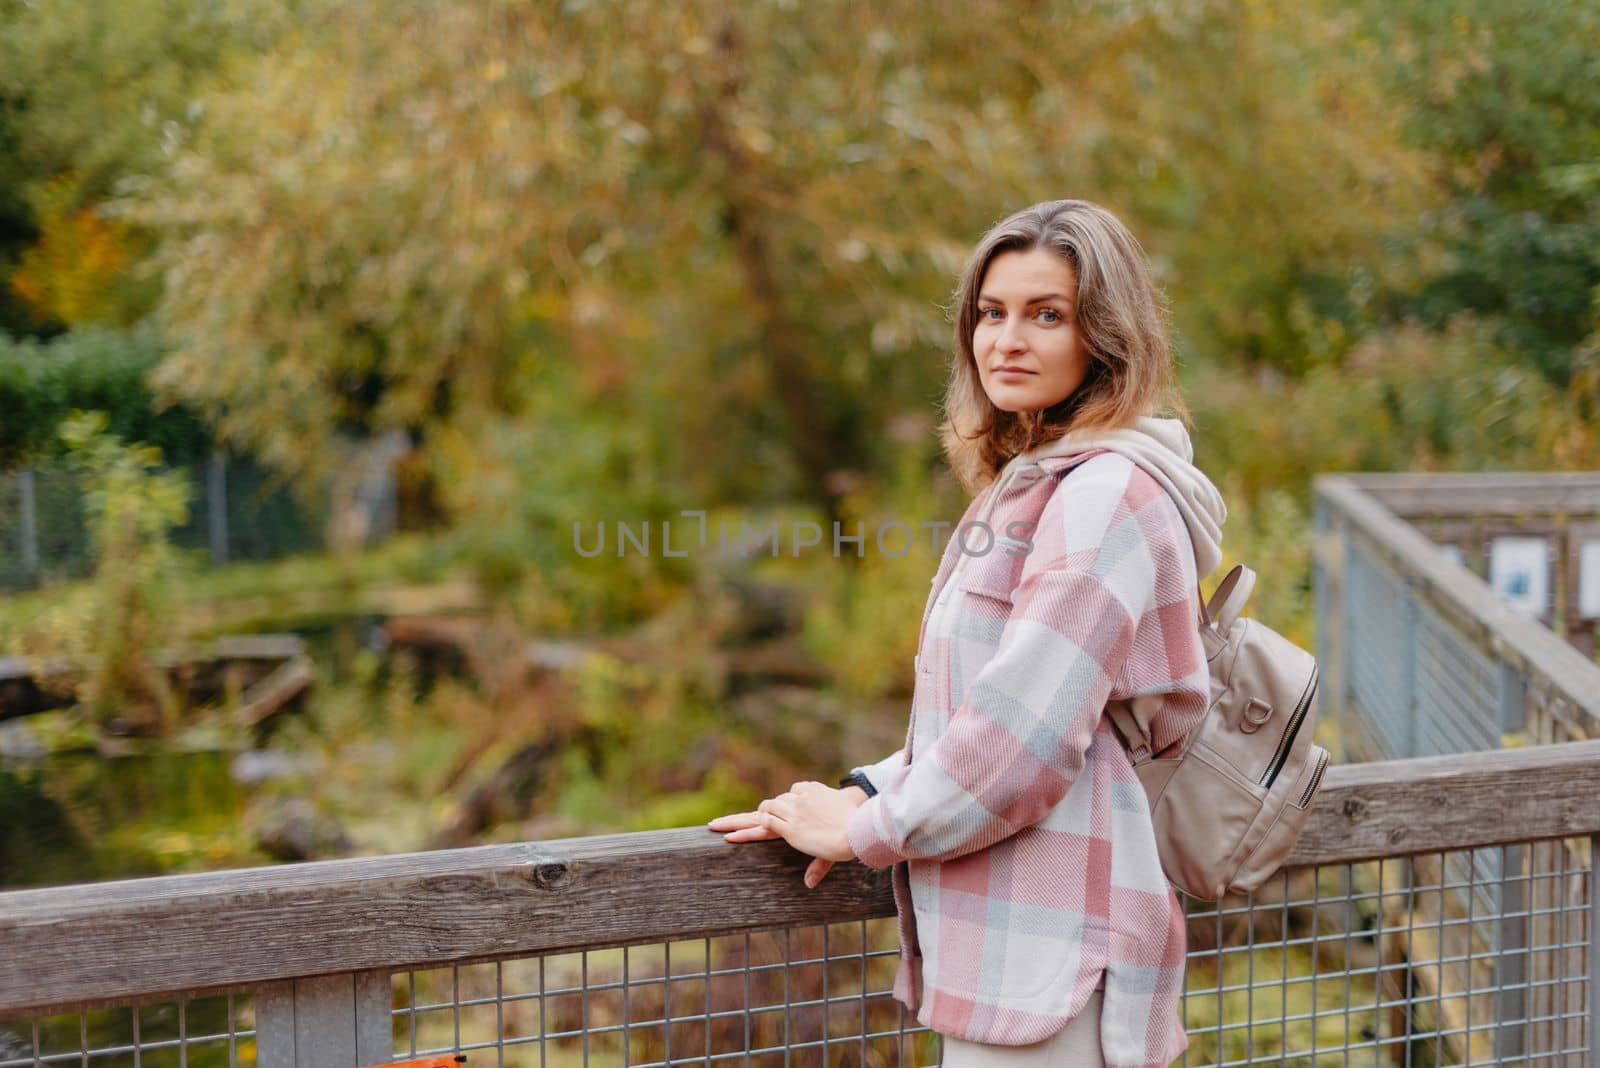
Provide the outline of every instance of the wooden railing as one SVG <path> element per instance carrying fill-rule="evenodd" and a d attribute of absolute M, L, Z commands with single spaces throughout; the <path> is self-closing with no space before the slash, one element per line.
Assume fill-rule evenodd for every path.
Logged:
<path fill-rule="evenodd" d="M 1344 726 L 1348 761 L 1499 747 L 1508 735 L 1520 742 L 1544 743 L 1600 737 L 1600 667 L 1542 621 L 1504 603 L 1478 573 L 1492 539 L 1514 533 L 1548 539 L 1551 564 L 1547 618 L 1583 645 L 1592 634 L 1593 621 L 1577 619 L 1577 559 L 1583 546 L 1600 532 L 1600 475 L 1323 475 L 1315 480 L 1317 527 L 1315 560 L 1319 653 L 1324 672 L 1323 707 Z M 1440 546 L 1452 546 L 1463 555 L 1458 564 Z"/>
<path fill-rule="evenodd" d="M 1595 644 L 1597 617 L 1582 612 L 1578 592 L 1581 558 L 1587 545 L 1593 553 L 1600 544 L 1600 472 L 1542 473 L 1501 472 L 1497 473 L 1400 473 L 1339 476 L 1376 499 L 1387 511 L 1416 528 L 1434 545 L 1454 550 L 1463 566 L 1481 578 L 1488 578 L 1494 544 L 1499 538 L 1529 538 L 1544 542 L 1549 571 L 1545 597 L 1536 617 L 1591 661 L 1600 651 Z"/>
<path fill-rule="evenodd" d="M 745 1043 L 757 1043 L 781 1008 L 786 1036 L 801 1004 L 818 1005 L 801 964 L 821 964 L 823 1043 L 867 1050 L 893 1038 L 900 1052 L 875 1055 L 878 1062 L 927 1063 L 907 1053 L 907 1019 L 869 979 L 892 973 L 893 949 L 869 951 L 868 926 L 894 914 L 886 872 L 843 863 L 813 891 L 800 884 L 806 858 L 780 842 L 732 846 L 702 827 L 26 890 L 0 894 L 0 1032 L 11 1031 L 15 1065 L 53 1063 L 40 1031 L 89 1035 L 86 1021 L 96 1007 L 231 995 L 254 1006 L 242 1029 L 230 999 L 226 1048 L 189 1036 L 188 1063 L 235 1063 L 243 1035 L 260 1065 L 375 1064 L 418 1049 L 417 977 L 439 968 L 456 978 L 442 1010 L 455 1013 L 456 1031 L 425 1026 L 422 1047 L 485 1050 L 505 1063 L 539 1063 L 518 1041 L 578 1045 L 602 1063 L 654 1061 L 690 1021 L 702 1026 L 707 1051 L 741 1020 Z M 1188 1064 L 1224 1063 L 1245 1047 L 1258 1056 L 1299 1057 L 1335 1017 L 1371 1016 L 1327 1054 L 1378 1048 L 1386 1057 L 1416 1042 L 1433 1042 L 1437 1064 L 1508 1051 L 1549 1053 L 1549 1063 L 1592 1063 L 1600 984 L 1593 868 L 1600 829 L 1600 741 L 1331 767 L 1307 830 L 1280 875 L 1248 898 L 1213 904 L 1184 899 L 1192 930 L 1186 1011 L 1193 1011 Z M 535 994 L 514 998 L 496 985 L 480 999 L 460 992 L 463 969 L 487 961 L 499 985 L 507 962 L 539 960 L 539 1010 L 560 1008 L 544 984 L 544 962 L 561 954 L 584 953 L 583 1005 L 605 987 L 587 967 L 594 950 L 622 945 L 668 947 L 665 977 L 622 982 L 622 1023 L 595 1038 L 596 1022 L 531 1038 L 505 1032 L 507 1013 L 528 1019 Z M 822 926 L 821 957 L 762 966 L 751 952 L 731 971 L 711 959 L 713 937 L 782 934 Z M 827 932 L 859 923 L 861 989 L 830 997 Z M 1474 918 L 1473 857 L 1483 849 L 1522 859 L 1501 869 L 1493 913 Z M 1374 1006 L 1288 1008 L 1319 978 L 1369 992 Z M 1541 886 L 1523 864 L 1539 842 L 1561 853 L 1566 879 Z M 462 1039 L 462 1012 L 493 1008 L 499 1024 L 486 1042 Z M 706 967 L 681 974 L 671 965 L 672 945 L 704 939 Z M 1241 996 L 1285 1006 L 1281 1018 L 1233 1008 Z M 674 983 L 695 981 L 692 1012 L 672 1005 Z M 782 977 L 783 1004 L 756 1002 Z M 744 1004 L 718 977 L 744 978 Z M 392 1029 L 410 1013 L 411 1049 Z M 837 1000 L 849 1006 L 849 1029 L 837 1031 Z M 1451 856 L 1467 858 L 1463 885 Z"/>

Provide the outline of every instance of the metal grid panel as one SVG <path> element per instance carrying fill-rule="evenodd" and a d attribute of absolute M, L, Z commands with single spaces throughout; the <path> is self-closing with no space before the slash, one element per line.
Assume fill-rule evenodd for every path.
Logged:
<path fill-rule="evenodd" d="M 1412 721 L 1409 706 L 1408 654 L 1411 638 L 1407 622 L 1413 599 L 1403 579 L 1375 554 L 1366 548 L 1361 538 L 1347 535 L 1345 580 L 1347 597 L 1341 639 L 1348 643 L 1346 691 L 1348 715 L 1369 760 L 1410 756 Z"/>
<path fill-rule="evenodd" d="M 1592 841 L 1576 840 L 1445 852 L 1281 872 L 1257 892 L 1212 903 L 1184 897 L 1190 946 L 1182 1015 L 1191 1043 L 1180 1063 L 1195 1068 L 1227 1068 L 1264 1061 L 1344 1065 L 1353 1056 L 1379 1063 L 1482 1066 L 1525 1054 L 1559 1065 L 1587 1063 Z M 889 994 L 895 966 L 894 928 L 889 919 L 817 928 L 780 929 L 718 939 L 600 951 L 395 976 L 395 1056 L 466 1052 L 472 1062 L 522 1066 L 701 1064 L 919 1066 L 939 1063 L 938 1036 L 922 1029 Z"/>
<path fill-rule="evenodd" d="M 306 502 L 275 482 L 271 472 L 244 457 L 229 457 L 218 476 L 207 463 L 163 467 L 181 473 L 189 494 L 188 519 L 171 533 L 172 543 L 182 549 L 206 550 L 219 536 L 229 559 L 271 559 L 295 552 L 315 550 L 322 547 L 326 502 L 307 507 Z M 82 578 L 92 571 L 92 554 L 86 521 L 84 479 L 66 459 L 48 459 L 37 462 L 28 472 L 0 472 L 0 589 L 26 587 L 36 582 Z M 388 534 L 394 526 L 392 480 L 385 480 L 370 505 L 374 529 Z M 23 479 L 31 480 L 33 505 L 32 542 L 22 520 Z"/>
<path fill-rule="evenodd" d="M 1497 749 L 1501 743 L 1498 665 L 1426 602 L 1416 603 L 1416 681 L 1417 756 Z"/>
<path fill-rule="evenodd" d="M 1190 947 L 1183 1015 L 1191 1043 L 1180 1063 L 1195 1068 L 1230 1068 L 1254 1063 L 1333 1064 L 1490 1065 L 1525 1057 L 1544 1065 L 1589 1065 L 1589 1006 L 1593 978 L 1591 838 L 1547 843 L 1551 863 L 1533 863 L 1530 874 L 1502 854 L 1530 847 L 1496 847 L 1281 872 L 1253 894 L 1210 903 L 1185 898 Z M 1507 909 L 1486 914 L 1476 872 L 1507 869 Z"/>
<path fill-rule="evenodd" d="M 245 995 L 224 995 L 33 1017 L 0 1022 L 0 1068 L 39 1068 L 46 1065 L 127 1066 L 134 1068 L 216 1068 L 257 1064 L 252 998 Z"/>
<path fill-rule="evenodd" d="M 884 918 L 840 924 L 783 928 L 683 942 L 649 944 L 394 975 L 393 1027 L 396 1058 L 465 1052 L 469 1063 L 522 1066 L 619 1065 L 643 1067 L 679 1064 L 916 1066 L 938 1063 L 941 1042 L 891 997 L 899 949 L 894 919 Z"/>

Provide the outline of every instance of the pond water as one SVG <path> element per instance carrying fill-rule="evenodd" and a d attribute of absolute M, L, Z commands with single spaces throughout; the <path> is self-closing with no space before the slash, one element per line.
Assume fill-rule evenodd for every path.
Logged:
<path fill-rule="evenodd" d="M 249 789 L 237 783 L 229 770 L 236 755 L 230 752 L 148 752 L 107 758 L 93 749 L 51 753 L 31 759 L 0 761 L 0 890 L 166 873 L 265 862 L 255 856 L 241 823 Z"/>
<path fill-rule="evenodd" d="M 255 737 L 231 737 L 225 729 L 207 729 L 204 712 L 187 735 L 161 740 L 109 740 L 106 746 L 90 744 L 87 730 L 68 709 L 0 723 L 0 890 L 268 864 L 275 860 L 257 847 L 249 815 L 252 798 L 275 778 L 297 775 L 294 756 L 281 748 L 248 748 L 274 743 L 277 725 L 257 729 Z M 318 673 L 306 708 L 283 716 L 318 718 L 319 705 L 332 697 L 376 710 L 394 658 L 379 644 L 379 619 L 361 615 L 297 628 Z M 459 674 L 460 665 L 445 658 L 432 658 L 415 681 L 421 694 L 442 674 Z M 341 729 L 381 733 L 378 715 Z"/>

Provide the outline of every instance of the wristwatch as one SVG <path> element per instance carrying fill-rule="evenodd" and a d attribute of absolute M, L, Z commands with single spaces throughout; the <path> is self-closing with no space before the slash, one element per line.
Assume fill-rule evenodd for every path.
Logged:
<path fill-rule="evenodd" d="M 852 771 L 849 775 L 839 780 L 839 788 L 844 788 L 852 785 L 860 787 L 869 797 L 875 796 L 878 792 L 864 774 L 859 771 Z"/>

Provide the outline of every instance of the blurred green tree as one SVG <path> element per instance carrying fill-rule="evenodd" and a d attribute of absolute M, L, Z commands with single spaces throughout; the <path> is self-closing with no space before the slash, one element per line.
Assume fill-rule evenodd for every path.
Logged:
<path fill-rule="evenodd" d="M 594 454 L 592 479 L 652 477 L 681 501 L 720 493 L 807 500 L 831 518 L 860 478 L 887 472 L 889 415 L 933 404 L 944 378 L 948 327 L 940 309 L 972 240 L 1000 215 L 1034 200 L 1076 195 L 1107 202 L 1147 237 L 1178 303 L 1189 343 L 1298 367 L 1327 340 L 1342 296 L 1308 307 L 1307 279 L 1348 289 L 1352 262 L 1366 262 L 1412 191 L 1414 160 L 1390 139 L 1382 100 L 1364 89 L 1345 20 L 1314 8 L 1279 11 L 1208 0 L 1157 13 L 1117 4 L 753 4 L 502 3 L 479 8 L 429 0 L 318 5 L 235 89 L 206 98 L 201 132 L 133 215 L 163 233 L 164 320 L 176 343 L 158 380 L 279 466 L 305 470 L 337 462 L 336 438 L 405 427 L 449 470 L 444 495 L 470 488 L 473 458 L 516 454 L 482 439 L 512 433 L 555 403 L 584 413 L 549 457 Z M 520 471 L 524 491 L 535 493 L 545 473 Z"/>
<path fill-rule="evenodd" d="M 158 171 L 200 113 L 202 93 L 231 63 L 268 43 L 299 6 L 258 0 L 121 0 L 113 5 L 89 0 L 0 0 L 0 301 L 0 328 L 16 334 L 53 333 L 80 321 L 124 325 L 149 309 L 156 292 L 136 271 L 143 250 L 141 236 L 100 215 L 100 208 L 125 184 Z"/>
<path fill-rule="evenodd" d="M 1394 295 L 1394 310 L 1439 328 L 1463 310 L 1495 324 L 1499 344 L 1531 361 L 1555 386 L 1569 386 L 1584 354 L 1582 343 L 1600 328 L 1600 22 L 1600 7 L 1585 0 L 1471 0 L 1454 4 L 1387 4 L 1366 6 L 1368 29 L 1389 61 L 1374 68 L 1406 117 L 1405 137 L 1429 153 L 1431 179 L 1440 191 L 1423 220 L 1422 237 L 1430 251 L 1412 284 Z"/>

